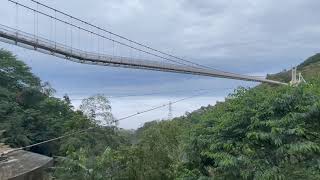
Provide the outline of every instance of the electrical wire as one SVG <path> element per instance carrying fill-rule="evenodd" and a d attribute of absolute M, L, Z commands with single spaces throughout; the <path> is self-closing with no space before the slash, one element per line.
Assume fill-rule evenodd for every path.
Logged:
<path fill-rule="evenodd" d="M 122 118 L 117 119 L 117 122 L 133 117 L 144 113 L 159 109 L 170 105 L 170 104 L 172 105 L 185 100 L 200 96 L 201 95 L 205 94 L 206 93 L 203 93 L 195 95 L 188 97 L 184 98 L 168 103 L 158 106 L 145 110 L 129 115 Z"/>
<path fill-rule="evenodd" d="M 86 132 L 89 130 L 93 129 L 93 127 L 91 127 L 86 129 L 85 129 L 69 133 L 61 136 L 43 141 L 33 144 L 17 148 L 15 148 L 1 154 L 1 156 L 4 156 L 17 151 L 22 150 L 36 146 L 37 146 L 48 143 L 65 138 L 77 134 L 81 134 Z M 183 98 L 169 103 L 158 106 L 133 114 L 117 119 L 116 122 L 122 121 L 129 118 L 145 113 L 168 106 L 185 100 L 200 96 L 201 95 L 205 94 L 206 93 L 202 93 L 200 94 L 199 94 Z"/>
<path fill-rule="evenodd" d="M 36 146 L 37 146 L 51 142 L 61 139 L 77 134 L 81 134 L 89 130 L 94 129 L 91 127 L 83 130 L 76 131 L 65 135 L 63 135 L 58 137 L 43 141 L 33 144 L 17 148 L 10 149 L 9 151 L 5 152 L 2 154 L 1 155 L 1 156 L 9 154 L 17 151 L 22 150 Z"/>
<path fill-rule="evenodd" d="M 199 89 L 197 90 L 190 91 L 184 90 L 171 91 L 163 92 L 155 92 L 151 93 L 137 94 L 122 95 L 112 96 L 108 96 L 106 97 L 111 99 L 118 98 L 135 97 L 147 96 L 154 95 L 159 95 L 169 93 L 167 94 L 172 93 L 170 94 L 180 92 L 180 93 L 183 92 L 181 93 L 185 92 L 188 93 L 205 91 L 214 90 L 212 89 Z M 235 89 L 233 88 L 214 88 L 215 90 L 219 89 L 220 90 L 226 90 Z M 82 100 L 87 98 L 70 98 L 70 100 Z M 66 95 L 73 95 L 71 94 L 70 94 L 66 93 Z M 104 94 L 102 93 L 95 93 L 98 94 Z"/>

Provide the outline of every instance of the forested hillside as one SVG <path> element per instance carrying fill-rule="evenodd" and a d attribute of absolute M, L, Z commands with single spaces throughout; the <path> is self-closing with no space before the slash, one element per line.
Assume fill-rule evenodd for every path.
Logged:
<path fill-rule="evenodd" d="M 50 139 L 81 130 L 91 129 L 85 133 L 76 135 L 76 136 L 33 147 L 29 150 L 35 152 L 51 156 L 65 156 L 83 147 L 90 148 L 93 154 L 103 152 L 107 146 L 109 147 L 116 148 L 121 144 L 128 144 L 129 142 L 125 133 L 118 133 L 118 129 L 113 124 L 112 116 L 110 113 L 110 106 L 108 100 L 104 97 L 92 97 L 84 100 L 80 110 L 75 110 L 71 104 L 67 95 L 63 100 L 52 97 L 55 91 L 48 82 L 43 82 L 37 77 L 30 72 L 30 68 L 26 66 L 23 62 L 18 60 L 9 52 L 0 49 L 0 129 L 2 133 L 1 141 L 13 147 L 21 147 Z M 102 126 L 99 120 L 108 120 L 104 122 L 110 122 L 111 126 Z M 98 112 L 98 108 L 103 108 L 105 112 Z"/>
<path fill-rule="evenodd" d="M 181 117 L 165 121 L 151 121 L 133 133 L 118 129 L 110 112 L 107 99 L 103 97 L 95 97 L 87 99 L 79 110 L 74 109 L 67 97 L 63 100 L 52 97 L 53 90 L 47 83 L 43 83 L 31 73 L 28 67 L 9 53 L 1 50 L 0 59 L 0 118 L 1 128 L 6 130 L 3 136 L 3 141 L 15 147 L 23 146 L 61 135 L 69 132 L 90 127 L 94 128 L 86 133 L 30 149 L 32 151 L 57 157 L 57 162 L 51 173 L 56 179 L 134 179 L 140 180 L 175 179 L 236 179 L 320 179 L 320 87 L 318 54 L 299 65 L 308 82 L 297 87 L 261 85 L 251 89 L 239 88 L 227 97 L 225 101 L 212 106 L 205 107 Z M 103 116 L 98 118 L 95 110 L 90 104 L 97 103 L 107 108 Z M 103 126 L 100 120 L 108 120 L 108 126 Z M 283 78 L 278 74 L 270 78 Z"/>

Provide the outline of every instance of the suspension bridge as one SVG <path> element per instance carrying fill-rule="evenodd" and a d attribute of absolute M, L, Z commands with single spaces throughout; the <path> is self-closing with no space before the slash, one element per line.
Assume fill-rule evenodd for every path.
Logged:
<path fill-rule="evenodd" d="M 245 75 L 220 70 L 193 62 L 164 52 L 122 36 L 58 10 L 34 0 L 30 0 L 35 7 L 21 3 L 17 0 L 7 0 L 14 5 L 16 10 L 15 19 L 16 27 L 0 24 L 0 41 L 18 46 L 27 49 L 33 50 L 50 55 L 78 63 L 103 66 L 107 66 L 136 69 L 188 74 L 238 80 L 258 82 L 279 85 L 287 85 L 287 83 L 271 80 L 260 77 Z M 165 107 L 169 108 L 168 118 L 172 119 L 172 105 L 185 100 L 199 96 L 198 94 L 157 106 L 132 114 L 117 119 L 117 121 L 122 121 L 135 116 Z M 36 146 L 55 141 L 78 134 L 89 132 L 93 128 L 88 128 L 69 133 L 55 138 L 18 148 L 13 149 L 5 153 L 5 155 Z M 130 57 L 127 55 L 115 55 L 115 44 L 128 49 L 144 54 L 144 57 Z M 28 13 L 33 19 L 33 28 L 28 27 L 24 29 L 22 24 L 19 24 L 20 18 L 18 13 L 23 14 L 24 21 L 28 17 Z M 298 81 L 296 78 L 296 71 L 293 71 L 292 77 L 294 77 L 291 84 L 297 84 L 302 77 L 300 73 Z M 50 31 L 49 36 L 43 36 L 39 28 L 44 27 L 45 31 Z M 49 24 L 41 24 L 39 21 L 39 16 L 46 19 Z M 29 11 L 26 13 L 21 13 L 20 10 Z M 83 47 L 89 43 L 89 48 Z M 46 10 L 39 10 L 39 6 Z M 93 48 L 94 45 L 99 47 L 96 49 Z M 95 37 L 98 42 L 93 42 Z M 109 41 L 109 45 L 104 43 Z"/>
<path fill-rule="evenodd" d="M 246 75 L 223 71 L 189 61 L 163 52 L 137 42 L 111 32 L 75 17 L 36 1 L 30 0 L 36 4 L 36 9 L 12 0 L 7 0 L 16 6 L 16 29 L 5 25 L 0 25 L 0 41 L 7 43 L 12 44 L 28 49 L 35 50 L 39 52 L 51 55 L 79 63 L 104 66 L 109 66 L 126 68 L 139 69 L 187 74 L 213 77 L 240 80 L 282 85 L 287 85 L 287 83 L 265 79 L 265 78 Z M 94 35 L 98 40 L 98 47 L 102 41 L 107 40 L 111 42 L 114 49 L 114 42 L 124 47 L 138 51 L 153 57 L 153 58 L 137 58 L 122 56 L 111 55 L 105 53 L 99 48 L 98 52 L 94 51 L 87 51 L 80 47 L 82 46 L 75 47 L 72 42 L 76 30 L 79 31 L 78 36 L 80 38 L 80 31 L 87 33 L 91 38 L 91 42 Z M 39 35 L 39 15 L 48 18 L 51 22 L 54 21 L 54 33 L 57 37 L 57 22 L 63 24 L 69 28 L 70 28 L 70 44 L 58 42 L 56 36 L 54 39 L 46 38 Z M 22 8 L 34 13 L 34 32 L 30 33 L 19 29 L 18 20 L 19 22 L 18 8 Z M 39 10 L 39 6 L 40 6 L 51 11 L 55 14 L 53 15 L 43 11 Z M 71 20 L 68 20 L 57 17 L 57 14 L 60 14 Z M 107 36 L 106 33 L 124 41 L 121 41 Z M 96 30 L 96 31 L 86 28 L 86 25 Z M 166 61 L 157 61 L 153 59 L 156 58 Z M 77 22 L 83 25 L 75 24 Z"/>

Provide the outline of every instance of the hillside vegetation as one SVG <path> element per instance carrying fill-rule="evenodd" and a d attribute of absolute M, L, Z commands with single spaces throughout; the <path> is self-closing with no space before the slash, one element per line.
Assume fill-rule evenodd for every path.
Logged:
<path fill-rule="evenodd" d="M 95 130 L 31 150 L 49 155 L 59 156 L 51 175 L 57 179 L 121 179 L 144 180 L 179 179 L 183 180 L 212 179 L 320 179 L 320 95 L 319 62 L 319 55 L 310 58 L 299 66 L 309 83 L 297 87 L 283 86 L 271 86 L 264 84 L 251 89 L 239 88 L 227 97 L 225 101 L 212 106 L 205 107 L 193 112 L 172 120 L 148 122 L 133 133 L 128 131 L 121 130 L 113 125 L 103 126 L 98 122 L 97 113 L 87 104 L 99 103 L 90 97 L 83 105 L 82 111 L 75 111 L 66 97 L 63 101 L 51 96 L 52 89 L 42 85 L 40 80 L 30 73 L 30 69 L 8 52 L 2 51 L 0 55 L 0 107 L 0 118 L 1 128 L 6 130 L 3 141 L 13 146 L 22 146 L 84 128 L 93 127 Z M 290 72 L 285 72 L 269 77 L 284 80 L 285 74 Z M 105 112 L 108 118 L 112 118 L 109 113 Z M 108 106 L 108 101 L 103 100 L 104 104 Z"/>
<path fill-rule="evenodd" d="M 320 77 L 320 53 L 310 57 L 303 62 L 299 65 L 297 67 L 297 71 L 302 73 L 303 76 L 305 80 L 309 81 L 315 79 L 319 79 Z M 289 82 L 291 79 L 291 70 L 285 70 L 283 71 L 272 75 L 268 75 L 268 78 L 271 79 L 285 82 Z"/>
<path fill-rule="evenodd" d="M 9 52 L 0 49 L 0 132 L 2 132 L 1 141 L 13 147 L 21 147 L 43 141 L 60 136 L 64 134 L 74 132 L 85 129 L 92 128 L 88 134 L 82 134 L 66 139 L 33 147 L 29 150 L 39 153 L 51 156 L 65 156 L 68 152 L 72 152 L 82 147 L 92 148 L 92 153 L 97 153 L 103 151 L 107 145 L 115 148 L 120 145 L 129 141 L 118 133 L 116 128 L 112 126 L 106 127 L 99 125 L 95 114 L 84 114 L 88 111 L 95 113 L 95 109 L 91 108 L 89 99 L 84 101 L 82 111 L 74 109 L 67 96 L 61 100 L 52 96 L 55 91 L 51 88 L 49 83 L 40 81 L 40 79 L 30 72 L 30 68 L 20 61 Z M 101 99 L 100 102 L 96 101 L 91 101 L 97 103 L 101 103 Z M 105 107 L 108 109 L 108 103 Z"/>

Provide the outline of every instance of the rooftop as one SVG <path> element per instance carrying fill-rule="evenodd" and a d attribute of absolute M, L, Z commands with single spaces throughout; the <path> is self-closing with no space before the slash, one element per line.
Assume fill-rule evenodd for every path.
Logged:
<path fill-rule="evenodd" d="M 7 179 L 14 178 L 20 176 L 22 176 L 38 169 L 48 165 L 52 163 L 52 158 L 42 155 L 34 153 L 27 151 L 20 150 L 7 154 L 0 158 L 0 179 Z M 0 144 L 0 154 L 12 150 L 8 147 Z"/>

